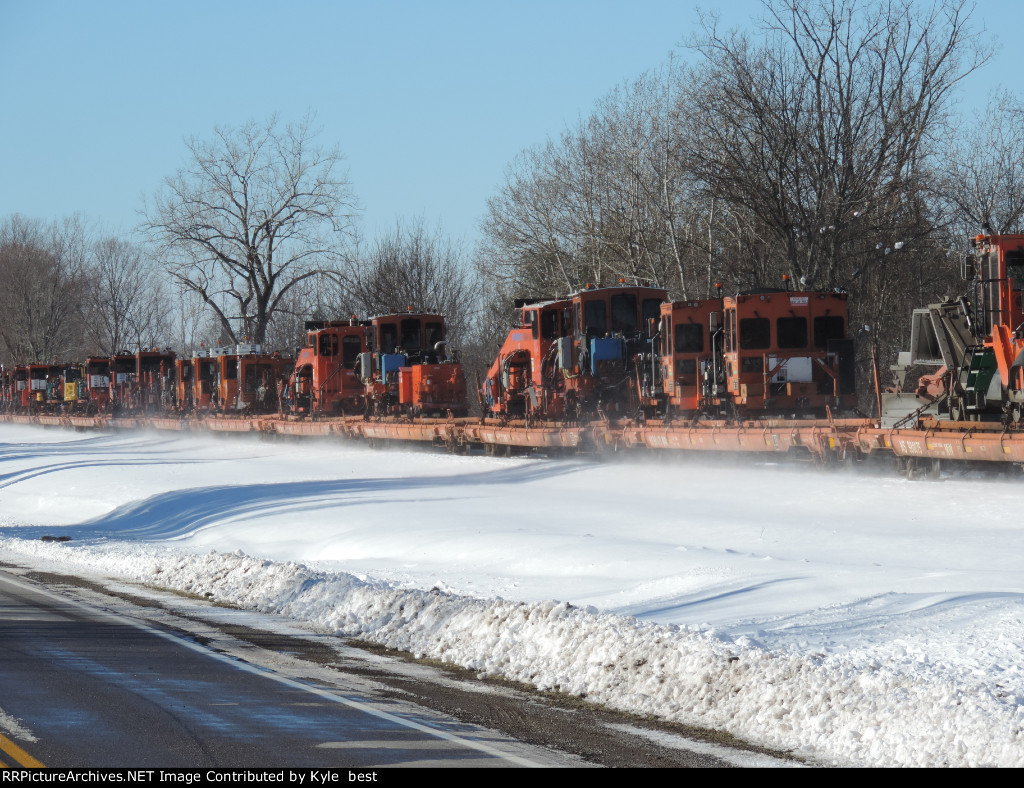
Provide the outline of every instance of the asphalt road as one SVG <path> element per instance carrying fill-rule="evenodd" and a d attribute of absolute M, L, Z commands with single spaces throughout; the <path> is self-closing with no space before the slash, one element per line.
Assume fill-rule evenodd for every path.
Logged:
<path fill-rule="evenodd" d="M 528 748 L 502 736 L 421 707 L 365 697 L 294 678 L 221 654 L 188 638 L 51 593 L 34 583 L 0 572 L 0 733 L 0 762 L 7 766 L 116 767 L 383 767 L 401 765 L 457 767 L 553 765 L 575 765 L 572 761 L 540 748 Z"/>
<path fill-rule="evenodd" d="M 314 768 L 596 766 L 659 767 L 798 766 L 794 760 L 709 731 L 624 715 L 580 700 L 486 677 L 449 665 L 433 664 L 363 642 L 315 632 L 303 624 L 141 586 L 47 573 L 11 563 L 0 568 L 0 766 Z"/>

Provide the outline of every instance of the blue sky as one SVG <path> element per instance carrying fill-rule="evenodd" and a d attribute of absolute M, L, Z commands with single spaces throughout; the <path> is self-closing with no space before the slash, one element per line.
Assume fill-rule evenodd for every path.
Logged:
<path fill-rule="evenodd" d="M 47 220 L 79 213 L 110 231 L 131 231 L 144 198 L 186 161 L 185 136 L 209 137 L 215 125 L 236 125 L 277 112 L 285 122 L 315 111 L 324 146 L 338 145 L 345 154 L 352 186 L 363 208 L 361 231 L 369 239 L 399 218 L 421 217 L 472 244 L 489 196 L 500 186 L 506 166 L 518 152 L 559 134 L 615 85 L 663 63 L 696 28 L 696 3 L 665 0 L 518 0 L 514 1 L 400 0 L 273 3 L 257 1 L 139 2 L 0 0 L 0 217 L 15 213 Z M 978 97 L 1000 84 L 1023 93 L 1021 68 L 998 36 L 1011 43 L 1022 31 L 1024 1 L 980 0 L 974 16 L 996 54 L 989 66 L 969 80 L 964 95 Z M 718 6 L 726 25 L 746 25 L 761 6 L 758 0 L 735 0 Z"/>

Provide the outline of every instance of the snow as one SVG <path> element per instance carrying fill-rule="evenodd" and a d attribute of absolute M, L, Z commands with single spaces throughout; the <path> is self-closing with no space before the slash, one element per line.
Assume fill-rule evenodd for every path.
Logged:
<path fill-rule="evenodd" d="M 1024 547 L 1014 515 L 1024 497 L 1024 479 L 944 478 L 935 482 L 911 482 L 883 474 L 832 473 L 750 463 L 561 460 L 466 457 L 416 451 L 373 451 L 341 442 L 265 442 L 241 437 L 201 438 L 138 433 L 105 435 L 0 425 L 0 560 L 180 590 L 460 665 L 632 712 L 719 730 L 826 765 L 1024 766 Z M 42 541 L 42 536 L 69 536 L 68 542 Z"/>

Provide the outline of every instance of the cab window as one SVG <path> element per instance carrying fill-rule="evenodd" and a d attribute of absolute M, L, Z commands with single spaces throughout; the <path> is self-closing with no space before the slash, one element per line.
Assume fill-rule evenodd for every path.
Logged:
<path fill-rule="evenodd" d="M 429 322 L 425 324 L 426 346 L 432 348 L 439 342 L 445 340 L 444 331 L 444 327 L 443 323 L 439 321 Z"/>
<path fill-rule="evenodd" d="M 338 352 L 338 336 L 334 333 L 328 333 L 326 334 L 321 334 L 319 338 L 319 356 L 335 356 Z"/>
<path fill-rule="evenodd" d="M 607 332 L 607 314 L 606 305 L 603 301 L 597 300 L 589 301 L 584 304 L 584 314 L 585 332 L 588 337 L 599 336 L 604 336 Z"/>
<path fill-rule="evenodd" d="M 355 362 L 359 354 L 362 350 L 362 345 L 361 338 L 357 336 L 346 336 L 342 338 L 342 350 L 343 356 L 342 360 L 343 366 L 350 369 L 354 368 Z"/>
<path fill-rule="evenodd" d="M 845 322 L 843 316 L 833 315 L 815 317 L 813 322 L 814 340 L 814 345 L 816 349 L 827 350 L 829 340 L 845 338 Z"/>
<path fill-rule="evenodd" d="M 421 324 L 419 319 L 412 318 L 402 320 L 401 327 L 401 346 L 403 350 L 416 350 L 421 348 Z"/>
<path fill-rule="evenodd" d="M 635 294 L 622 293 L 611 296 L 612 332 L 633 333 L 637 331 L 637 299 Z"/>
<path fill-rule="evenodd" d="M 537 319 L 538 315 L 536 310 L 524 310 L 524 322 L 531 328 L 531 335 L 534 340 L 539 339 L 539 327 Z"/>
<path fill-rule="evenodd" d="M 540 314 L 541 335 L 543 339 L 550 340 L 559 336 L 559 330 L 560 316 L 559 311 L 547 311 Z"/>
<path fill-rule="evenodd" d="M 379 345 L 378 350 L 383 353 L 393 353 L 398 345 L 398 330 L 396 325 L 392 323 L 386 323 L 379 326 Z"/>
<path fill-rule="evenodd" d="M 1005 261 L 1007 273 L 1007 277 L 1011 280 L 1011 288 L 1015 291 L 1021 291 L 1024 287 L 1024 252 L 1016 250 L 1008 250 L 1005 254 Z"/>
<path fill-rule="evenodd" d="M 702 325 L 697 323 L 687 323 L 685 324 L 678 324 L 675 329 L 674 344 L 674 353 L 699 353 L 704 351 L 704 330 Z"/>
<path fill-rule="evenodd" d="M 642 312 L 643 324 L 646 326 L 652 318 L 657 322 L 661 313 L 660 309 L 661 305 L 661 301 L 657 299 L 644 299 L 642 306 Z"/>
<path fill-rule="evenodd" d="M 269 381 L 272 377 L 272 371 L 270 365 L 254 363 L 245 365 L 244 372 L 244 390 L 251 393 L 255 392 L 263 384 L 265 379 Z"/>
<path fill-rule="evenodd" d="M 807 347 L 807 318 L 800 316 L 780 317 L 776 322 L 777 346 L 781 349 L 799 349 Z"/>
<path fill-rule="evenodd" d="M 739 346 L 741 350 L 752 349 L 766 349 L 771 346 L 770 333 L 770 320 L 766 318 L 744 318 L 739 320 Z"/>

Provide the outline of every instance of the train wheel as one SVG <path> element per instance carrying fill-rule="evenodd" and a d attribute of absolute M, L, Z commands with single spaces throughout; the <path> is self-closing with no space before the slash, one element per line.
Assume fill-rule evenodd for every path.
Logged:
<path fill-rule="evenodd" d="M 904 474 L 908 480 L 914 481 L 924 479 L 939 479 L 941 471 L 941 461 L 936 458 L 906 457 L 904 464 Z"/>

